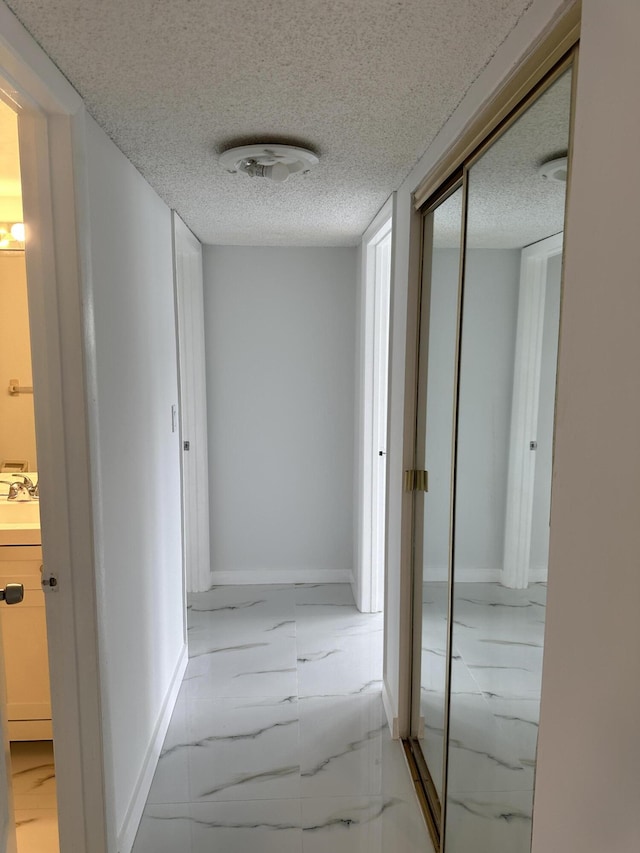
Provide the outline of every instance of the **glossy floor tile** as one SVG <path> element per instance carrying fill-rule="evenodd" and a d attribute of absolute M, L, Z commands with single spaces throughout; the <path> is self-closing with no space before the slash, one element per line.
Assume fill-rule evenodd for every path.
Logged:
<path fill-rule="evenodd" d="M 53 753 L 53 745 L 51 741 L 35 741 L 31 742 L 15 742 L 11 744 L 12 781 L 18 853 L 59 853 L 55 775 Z"/>
<path fill-rule="evenodd" d="M 302 586 L 222 587 L 188 597 L 190 660 L 156 772 L 133 853 L 342 853 L 385 851 L 431 853 L 432 849 L 404 760 L 401 744 L 390 739 L 381 701 L 382 655 L 382 615 L 357 612 L 349 585 L 306 585 Z"/>
<path fill-rule="evenodd" d="M 539 711 L 546 600 L 546 584 L 531 584 L 527 590 L 513 590 L 496 583 L 462 583 L 455 586 L 453 613 L 446 848 L 446 853 L 530 853 L 534 780 Z M 421 708 L 425 719 L 424 751 L 439 769 L 442 763 L 443 695 L 444 676 L 441 627 L 447 623 L 447 585 L 440 583 L 425 584 L 423 599 L 422 680 Z"/>

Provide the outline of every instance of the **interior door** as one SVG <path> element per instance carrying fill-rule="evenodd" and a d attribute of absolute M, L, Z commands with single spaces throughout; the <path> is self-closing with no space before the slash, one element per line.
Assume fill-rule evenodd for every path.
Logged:
<path fill-rule="evenodd" d="M 182 489 L 184 554 L 188 592 L 206 591 L 210 586 L 210 560 L 208 478 L 208 467 L 204 331 L 202 251 L 200 243 L 174 212 L 173 217 L 175 282 L 178 331 L 180 402 L 180 428 L 182 447 Z"/>
<path fill-rule="evenodd" d="M 386 520 L 386 456 L 387 434 L 388 368 L 391 241 L 391 222 L 388 222 L 388 234 L 375 245 L 374 344 L 373 387 L 373 422 L 374 432 L 372 465 L 374 473 L 372 519 L 372 563 L 371 612 L 383 610 L 384 601 L 385 524 Z"/>

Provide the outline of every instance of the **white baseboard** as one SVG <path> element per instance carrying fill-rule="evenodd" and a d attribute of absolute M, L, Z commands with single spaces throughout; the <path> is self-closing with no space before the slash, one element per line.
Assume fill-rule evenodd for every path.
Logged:
<path fill-rule="evenodd" d="M 150 741 L 134 793 L 121 828 L 118 834 L 117 847 L 119 853 L 131 853 L 142 815 L 149 793 L 158 761 L 187 665 L 188 661 L 188 650 L 185 643 L 180 655 L 153 734 Z"/>
<path fill-rule="evenodd" d="M 351 570 L 342 570 L 324 569 L 292 570 L 255 569 L 251 570 L 223 571 L 211 571 L 211 585 L 266 585 L 336 583 L 353 583 L 353 575 Z"/>
<path fill-rule="evenodd" d="M 529 583 L 543 583 L 547 582 L 548 574 L 548 567 L 544 566 L 539 566 L 537 567 L 532 567 L 529 572 Z"/>
<path fill-rule="evenodd" d="M 502 583 L 503 576 L 503 572 L 501 568 L 463 568 L 456 571 L 455 577 L 456 583 Z M 448 570 L 442 566 L 437 568 L 425 570 L 425 579 L 428 575 L 428 580 L 432 582 L 448 582 Z M 530 569 L 529 576 L 529 583 L 535 583 L 547 581 L 547 569 L 544 567 L 535 567 Z"/>
<path fill-rule="evenodd" d="M 456 570 L 455 578 L 457 583 L 487 583 L 500 582 L 502 578 L 502 570 L 499 568 L 460 568 Z M 448 567 L 425 568 L 424 577 L 433 582 L 448 582 Z"/>
<path fill-rule="evenodd" d="M 399 724 L 398 717 L 393 700 L 387 685 L 386 680 L 383 680 L 382 695 L 382 700 L 385 713 L 391 734 L 392 738 L 396 740 L 399 739 Z"/>

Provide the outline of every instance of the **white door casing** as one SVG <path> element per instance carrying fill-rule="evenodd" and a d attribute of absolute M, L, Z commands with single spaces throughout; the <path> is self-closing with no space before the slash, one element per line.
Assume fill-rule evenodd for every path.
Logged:
<path fill-rule="evenodd" d="M 560 233 L 522 249 L 516 337 L 507 492 L 502 583 L 505 587 L 525 589 L 530 581 L 530 564 L 536 461 L 536 455 L 529 444 L 537 438 L 543 338 L 548 263 L 551 258 L 562 253 L 564 236 Z"/>
<path fill-rule="evenodd" d="M 393 212 L 394 196 L 392 196 L 377 215 L 363 236 L 361 263 L 362 288 L 360 352 L 360 391 L 357 423 L 358 465 L 358 480 L 356 491 L 358 525 L 357 534 L 355 585 L 354 592 L 357 606 L 363 612 L 376 612 L 383 609 L 385 555 L 388 386 L 390 283 L 393 242 Z"/>
<path fill-rule="evenodd" d="M 93 346 L 88 227 L 85 207 L 87 198 L 83 159 L 84 107 L 80 98 L 8 9 L 0 4 L 0 95 L 18 114 L 24 218 L 27 230 L 26 257 L 39 475 L 41 490 L 41 526 L 46 578 L 55 577 L 58 585 L 46 595 L 47 629 L 51 685 L 59 827 L 61 850 L 79 853 L 105 853 L 114 846 L 109 839 L 110 785 L 103 754 L 102 703 L 98 659 L 99 626 L 97 607 L 100 554 L 97 453 L 88 436 L 96 434 L 95 373 Z"/>
<path fill-rule="evenodd" d="M 180 443 L 181 447 L 183 554 L 187 592 L 207 591 L 211 587 L 208 469 L 208 444 L 206 399 L 202 245 L 174 211 L 172 215 L 174 250 L 174 275 L 176 299 L 180 417 Z"/>

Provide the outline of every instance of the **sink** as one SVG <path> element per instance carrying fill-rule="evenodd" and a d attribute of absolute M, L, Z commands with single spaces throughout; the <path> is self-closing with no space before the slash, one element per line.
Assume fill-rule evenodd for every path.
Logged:
<path fill-rule="evenodd" d="M 5 498 L 0 497 L 0 525 L 24 524 L 24 523 L 40 525 L 39 501 L 9 501 Z"/>
<path fill-rule="evenodd" d="M 41 545 L 40 526 L 40 508 L 38 500 L 24 501 L 8 501 L 7 496 L 8 486 L 0 486 L 1 491 L 0 498 L 0 545 Z M 26 474 L 36 483 L 38 478 L 37 472 Z M 10 475 L 2 473 L 0 479 L 10 479 Z"/>

